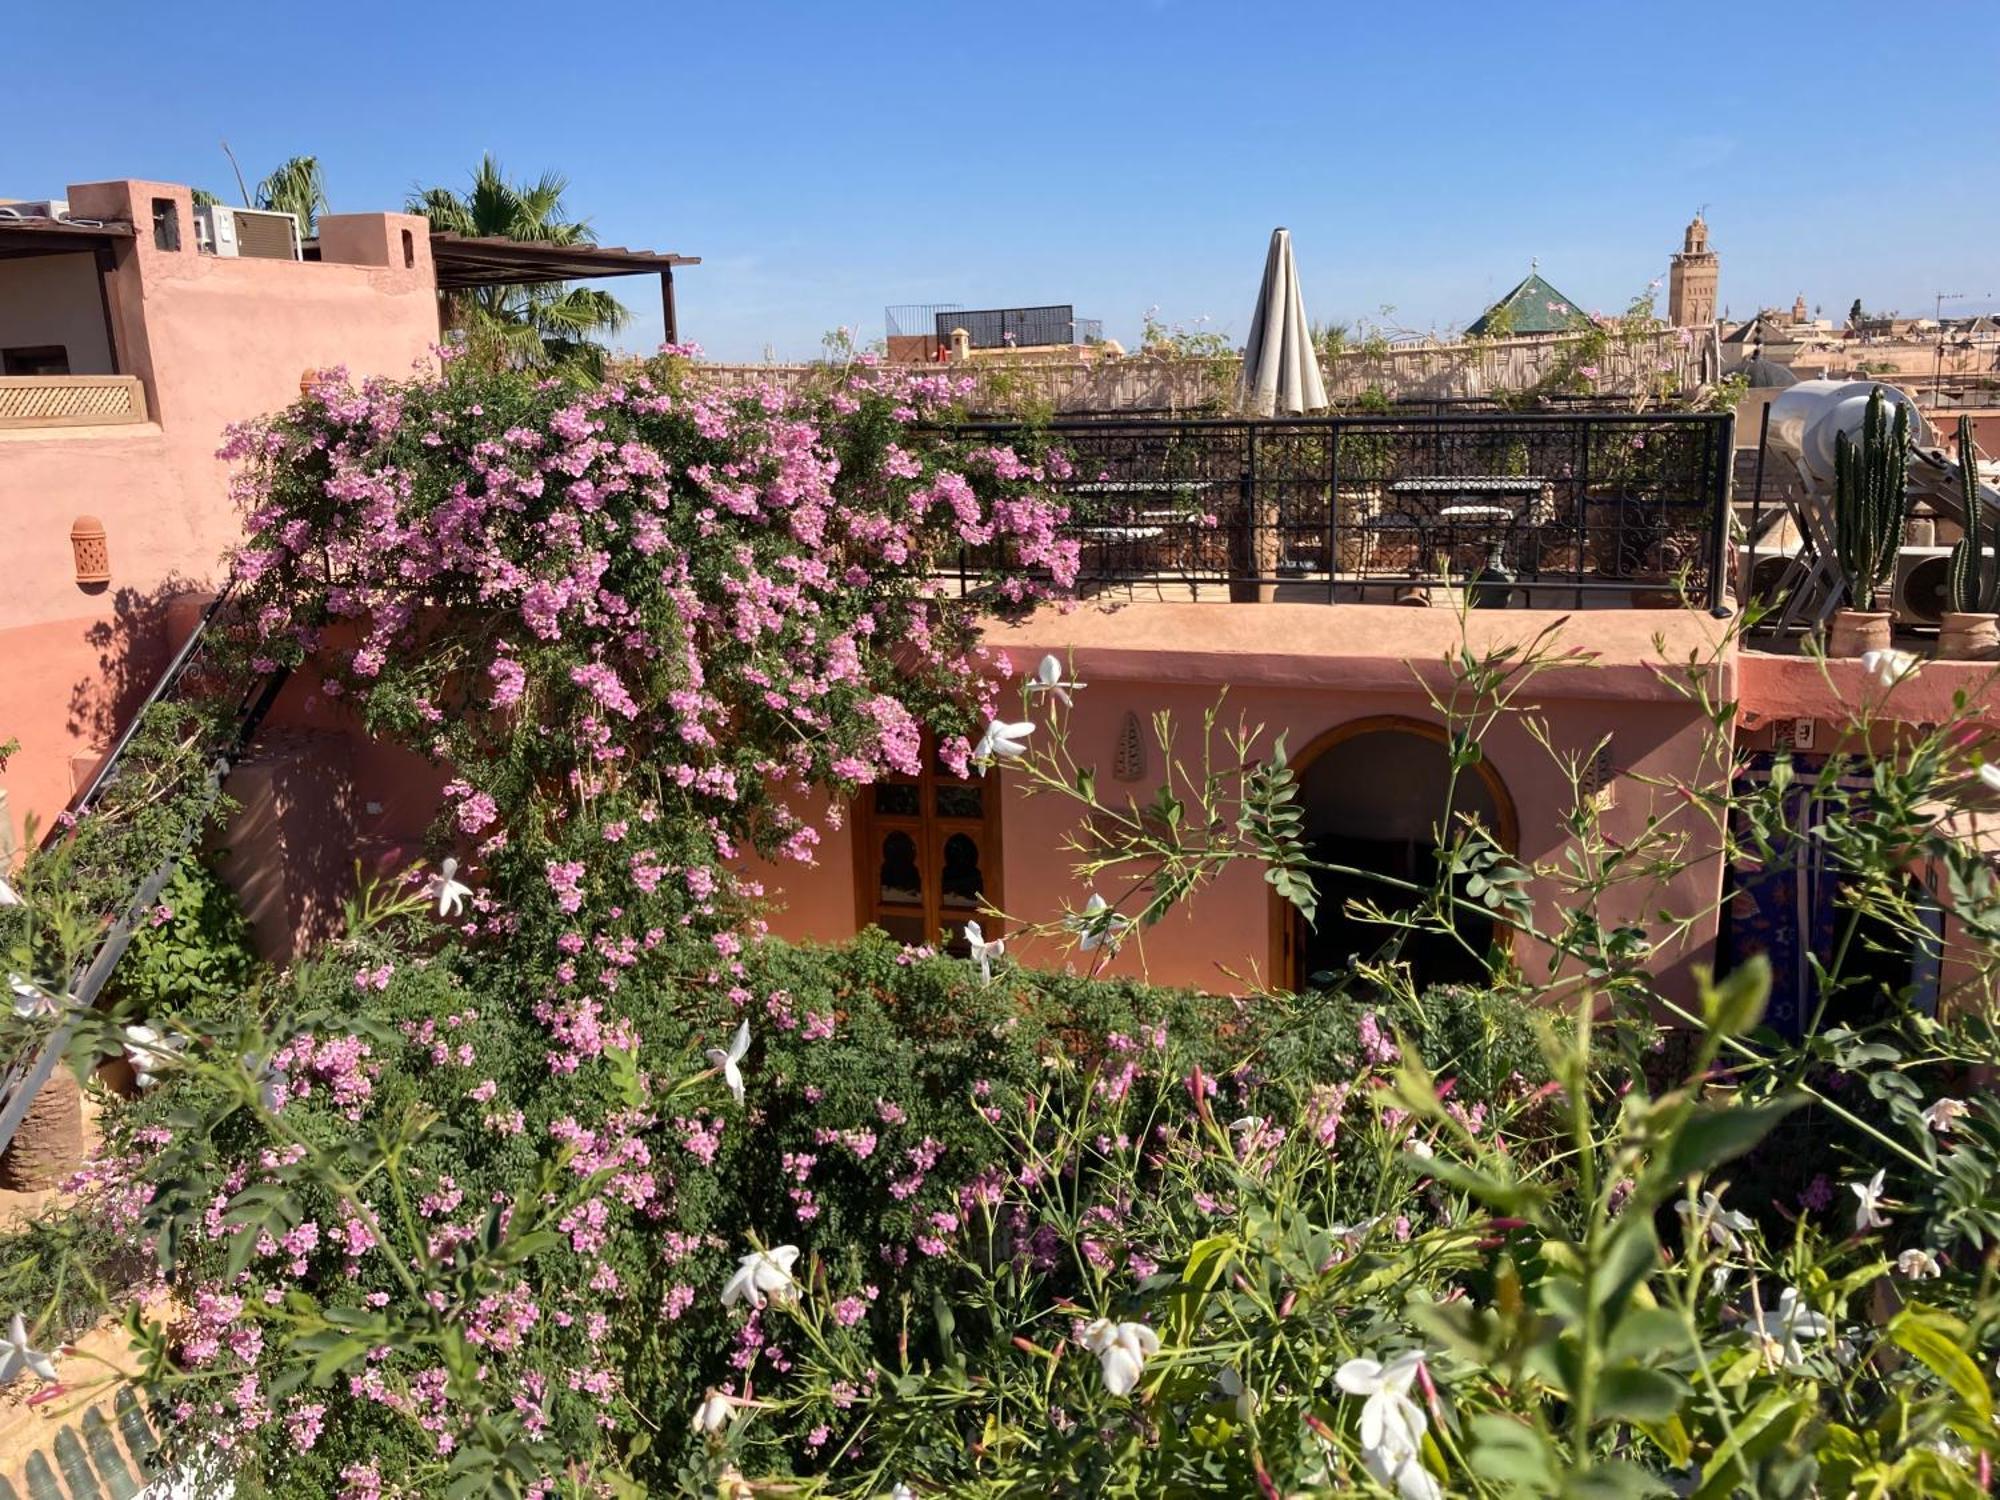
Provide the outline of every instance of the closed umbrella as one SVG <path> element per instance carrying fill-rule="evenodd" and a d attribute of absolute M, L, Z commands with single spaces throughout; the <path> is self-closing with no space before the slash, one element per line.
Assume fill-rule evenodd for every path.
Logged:
<path fill-rule="evenodd" d="M 1262 282 L 1244 353 L 1241 396 L 1242 409 L 1254 415 L 1295 415 L 1327 407 L 1327 398 L 1306 315 L 1288 229 L 1273 230 Z"/>

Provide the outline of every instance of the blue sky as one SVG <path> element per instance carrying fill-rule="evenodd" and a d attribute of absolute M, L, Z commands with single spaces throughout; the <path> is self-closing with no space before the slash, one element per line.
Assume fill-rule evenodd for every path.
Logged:
<path fill-rule="evenodd" d="M 2000 306 L 2000 5 L 1977 3 L 1516 4 L 1413 0 L 1393 4 L 905 2 L 517 5 L 510 2 L 22 5 L 9 17 L 0 196 L 49 197 L 71 182 L 130 175 L 232 189 L 218 141 L 227 137 L 251 181 L 294 151 L 320 155 L 336 211 L 395 207 L 416 183 L 460 184 L 484 150 L 523 177 L 557 166 L 602 241 L 703 255 L 679 282 L 683 329 L 718 358 L 798 357 L 836 324 L 879 336 L 884 303 L 949 301 L 978 306 L 1069 302 L 1130 344 L 1145 310 L 1243 335 L 1270 228 L 1292 227 L 1310 313 L 1320 321 L 1373 318 L 1416 330 L 1465 323 L 1539 259 L 1544 276 L 1585 308 L 1620 308 L 1664 268 L 1693 209 L 1705 204 L 1722 265 L 1721 300 L 1737 315 L 1803 294 L 1837 319 L 1857 295 L 1871 307 L 1928 312 L 1937 291 L 1973 293 L 1959 310 Z M 658 296 L 634 283 L 633 348 L 658 340 Z"/>

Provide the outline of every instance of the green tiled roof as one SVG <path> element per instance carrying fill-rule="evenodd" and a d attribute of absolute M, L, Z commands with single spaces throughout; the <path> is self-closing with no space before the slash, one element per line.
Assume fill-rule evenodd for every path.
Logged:
<path fill-rule="evenodd" d="M 1497 334 L 1503 332 L 1516 335 L 1557 333 L 1584 329 L 1590 327 L 1590 319 L 1569 299 L 1555 289 L 1538 274 L 1532 273 L 1485 312 L 1465 331 L 1470 335 Z"/>

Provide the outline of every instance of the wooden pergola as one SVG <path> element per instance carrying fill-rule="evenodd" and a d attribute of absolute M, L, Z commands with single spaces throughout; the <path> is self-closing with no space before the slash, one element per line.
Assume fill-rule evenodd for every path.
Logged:
<path fill-rule="evenodd" d="M 656 274 L 660 279 L 666 343 L 679 343 L 674 280 L 674 268 L 700 264 L 700 257 L 608 246 L 572 245 L 433 232 L 430 240 L 439 291 L 494 287 L 534 285 L 593 279 Z"/>

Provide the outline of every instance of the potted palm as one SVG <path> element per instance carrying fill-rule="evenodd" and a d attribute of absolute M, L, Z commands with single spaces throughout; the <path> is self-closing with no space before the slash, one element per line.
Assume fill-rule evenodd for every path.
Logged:
<path fill-rule="evenodd" d="M 1964 526 L 1962 538 L 1952 547 L 1947 584 L 1952 608 L 1941 616 L 1938 656 L 1956 660 L 1990 660 L 2000 656 L 2000 569 L 1982 542 L 1983 520 L 1971 419 L 1960 416 L 1957 437 L 1957 450 L 1961 484 Z"/>
<path fill-rule="evenodd" d="M 1892 424 L 1879 387 L 1869 398 L 1858 445 L 1844 431 L 1837 436 L 1833 509 L 1835 553 L 1845 579 L 1849 604 L 1833 615 L 1828 651 L 1829 656 L 1854 657 L 1890 647 L 1890 614 L 1876 609 L 1878 593 L 1893 576 L 1908 509 L 1906 474 L 1909 428 L 1907 408 L 1898 403 Z"/>

